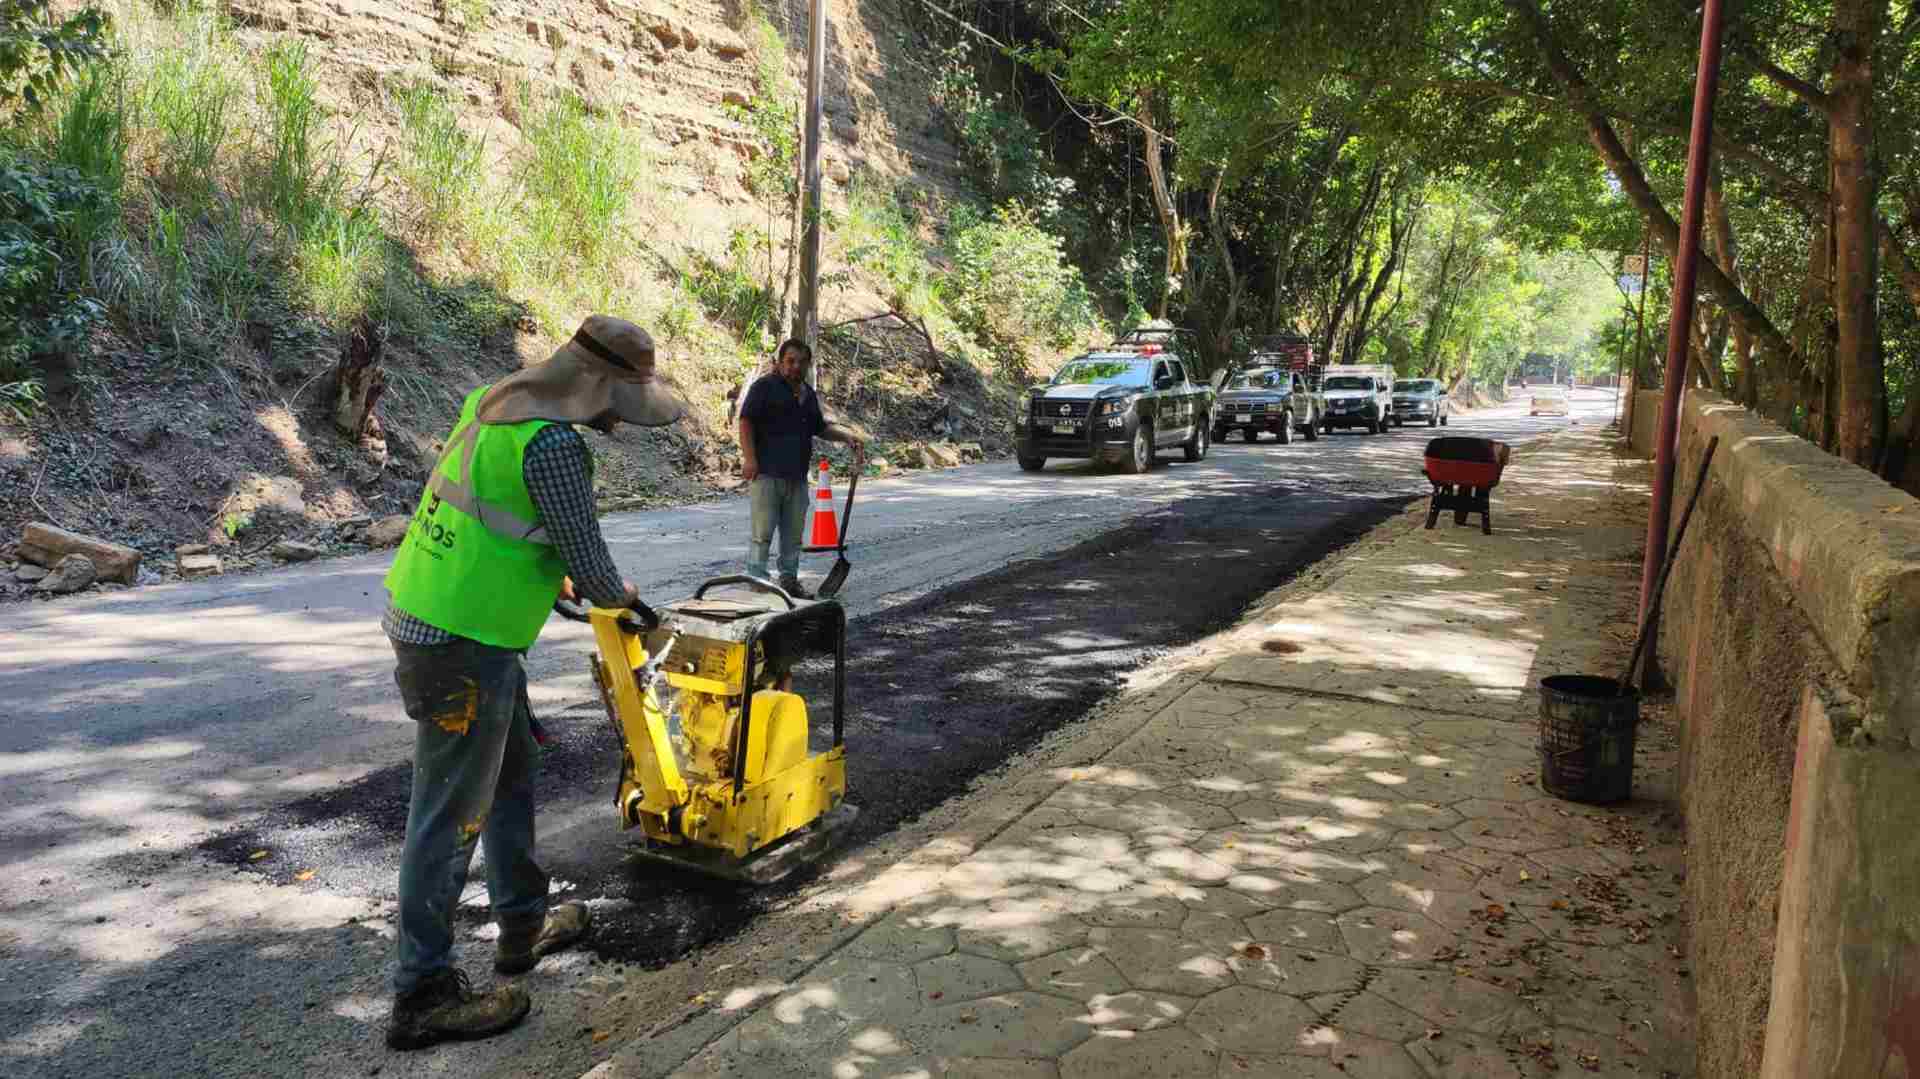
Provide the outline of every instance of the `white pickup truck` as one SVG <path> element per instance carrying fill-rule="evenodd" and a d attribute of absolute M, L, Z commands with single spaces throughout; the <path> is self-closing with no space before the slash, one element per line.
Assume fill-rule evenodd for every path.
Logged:
<path fill-rule="evenodd" d="M 1374 434 L 1386 433 L 1392 421 L 1392 398 L 1395 374 L 1392 365 L 1330 365 L 1323 369 L 1320 387 L 1325 401 L 1323 430 L 1329 433 L 1337 428 L 1362 427 Z"/>

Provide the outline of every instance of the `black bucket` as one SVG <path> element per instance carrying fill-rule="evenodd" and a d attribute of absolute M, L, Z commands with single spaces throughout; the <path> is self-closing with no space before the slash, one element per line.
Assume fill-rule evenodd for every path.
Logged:
<path fill-rule="evenodd" d="M 1641 698 L 1636 690 L 1622 694 L 1616 679 L 1586 675 L 1559 675 L 1544 678 L 1540 685 L 1539 749 L 1541 758 L 1540 787 L 1548 793 L 1577 802 L 1601 804 L 1625 800 L 1631 796 L 1636 731 Z"/>

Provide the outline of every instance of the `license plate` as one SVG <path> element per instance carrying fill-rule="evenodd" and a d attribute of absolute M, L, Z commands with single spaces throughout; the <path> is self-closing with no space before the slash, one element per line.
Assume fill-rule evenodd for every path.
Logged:
<path fill-rule="evenodd" d="M 1235 419 L 1237 423 L 1244 424 L 1251 422 L 1251 414 L 1236 414 Z"/>
<path fill-rule="evenodd" d="M 1077 425 L 1073 423 L 1058 423 L 1053 426 L 1054 432 L 1058 434 L 1072 434 L 1077 432 Z"/>

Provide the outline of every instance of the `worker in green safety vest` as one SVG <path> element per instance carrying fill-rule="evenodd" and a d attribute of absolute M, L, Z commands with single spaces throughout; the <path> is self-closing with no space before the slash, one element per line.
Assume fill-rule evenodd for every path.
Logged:
<path fill-rule="evenodd" d="M 686 407 L 657 375 L 652 338 L 632 322 L 595 314 L 547 360 L 468 394 L 385 582 L 392 598 L 382 624 L 396 652 L 396 679 L 407 713 L 417 722 L 413 786 L 400 874 L 395 995 L 386 1038 L 393 1049 L 418 1049 L 441 1041 L 487 1037 L 515 1026 L 531 1008 L 526 991 L 510 982 L 479 994 L 452 961 L 452 923 L 476 843 L 485 845 L 488 895 L 499 930 L 494 969 L 509 976 L 531 970 L 541 957 L 584 938 L 590 920 L 584 903 L 548 904 L 548 878 L 536 860 L 532 786 L 538 758 L 521 657 L 537 637 L 557 599 L 583 599 L 603 607 L 632 607 L 649 621 L 653 614 L 613 566 L 594 512 L 591 454 L 576 425 L 609 433 L 620 423 L 659 427 L 679 419 Z"/>

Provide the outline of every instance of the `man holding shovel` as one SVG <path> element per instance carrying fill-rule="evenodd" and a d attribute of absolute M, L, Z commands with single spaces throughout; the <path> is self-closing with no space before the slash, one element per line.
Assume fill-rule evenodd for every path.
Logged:
<path fill-rule="evenodd" d="M 769 556 L 774 532 L 780 533 L 779 585 L 796 598 L 812 598 L 801 586 L 798 570 L 809 501 L 807 468 L 813 457 L 813 438 L 851 445 L 856 469 L 863 465 L 865 441 L 846 426 L 825 420 L 817 394 L 805 379 L 812 365 L 812 349 L 803 340 L 791 339 L 780 345 L 771 372 L 753 381 L 740 407 L 738 430 L 744 477 L 750 485 L 751 531 L 747 574 L 767 580 Z"/>

